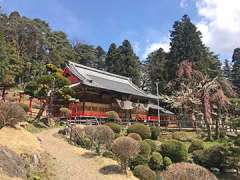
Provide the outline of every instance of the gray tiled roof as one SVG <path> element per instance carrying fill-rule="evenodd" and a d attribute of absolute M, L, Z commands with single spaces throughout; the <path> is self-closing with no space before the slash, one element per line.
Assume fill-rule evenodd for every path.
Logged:
<path fill-rule="evenodd" d="M 110 73 L 100 70 L 81 65 L 76 63 L 70 62 L 68 62 L 67 66 L 72 73 L 76 76 L 78 77 L 81 82 L 82 83 L 88 86 L 100 88 L 114 91 L 133 95 L 144 97 L 151 99 L 157 99 L 157 96 L 151 94 L 147 94 L 147 93 L 140 89 L 131 82 L 130 78 Z"/>

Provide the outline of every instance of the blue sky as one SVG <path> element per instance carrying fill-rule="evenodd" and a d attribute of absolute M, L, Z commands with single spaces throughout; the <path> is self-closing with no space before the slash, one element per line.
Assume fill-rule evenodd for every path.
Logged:
<path fill-rule="evenodd" d="M 145 58 L 148 53 L 160 47 L 162 47 L 167 50 L 169 41 L 168 35 L 174 21 L 180 19 L 182 15 L 187 14 L 191 17 L 192 21 L 198 25 L 200 30 L 204 31 L 203 36 L 204 42 L 213 50 L 223 58 L 229 58 L 233 47 L 239 45 L 240 45 L 239 41 L 235 42 L 224 49 L 216 45 L 215 41 L 213 41 L 215 32 L 211 32 L 214 19 L 209 16 L 207 9 L 211 3 L 218 0 L 202 0 L 200 2 L 197 0 L 115 0 L 0 0 L 0 4 L 5 12 L 9 13 L 10 12 L 16 10 L 20 12 L 20 14 L 31 18 L 40 18 L 48 22 L 54 30 L 60 30 L 66 32 L 71 41 L 79 40 L 86 43 L 94 45 L 101 45 L 106 51 L 112 42 L 119 44 L 125 39 L 129 39 L 131 42 L 137 54 L 141 59 Z M 218 7 L 213 7 L 209 9 L 214 11 Z M 228 1 L 226 0 L 219 0 L 220 1 Z"/>

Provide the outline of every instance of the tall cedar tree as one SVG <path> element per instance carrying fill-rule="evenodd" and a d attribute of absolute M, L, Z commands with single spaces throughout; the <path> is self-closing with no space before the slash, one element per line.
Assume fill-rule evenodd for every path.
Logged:
<path fill-rule="evenodd" d="M 226 79 L 231 79 L 231 66 L 229 62 L 229 60 L 225 59 L 224 64 L 223 70 L 224 72 L 224 77 L 228 78 Z"/>
<path fill-rule="evenodd" d="M 215 56 L 210 52 L 208 48 L 206 48 L 202 42 L 201 37 L 201 32 L 197 30 L 197 28 L 191 21 L 188 15 L 184 15 L 180 21 L 176 21 L 173 26 L 173 30 L 171 31 L 170 40 L 171 40 L 170 45 L 170 49 L 168 65 L 169 76 L 169 80 L 173 79 L 175 75 L 175 73 L 180 62 L 187 59 L 194 61 L 194 64 L 197 65 L 199 70 L 204 71 L 205 74 L 212 73 L 212 70 L 214 70 L 214 73 L 217 73 L 216 69 L 220 70 L 219 67 L 218 61 L 216 56 Z M 216 74 L 212 75 L 210 76 L 215 76 Z"/>
<path fill-rule="evenodd" d="M 130 43 L 128 40 L 124 40 L 121 46 L 117 47 L 116 44 L 112 43 L 110 46 L 107 54 L 106 57 L 105 65 L 106 71 L 131 78 L 133 83 L 137 85 L 138 86 L 140 86 L 140 64 L 139 59 L 134 52 Z"/>
<path fill-rule="evenodd" d="M 151 82 L 150 86 L 151 92 L 156 94 L 156 82 L 159 82 L 159 91 L 162 91 L 165 87 L 166 83 L 167 85 L 168 73 L 166 67 L 167 59 L 167 55 L 162 48 L 159 49 L 149 54 L 147 58 L 146 64 L 147 68 L 147 72 L 149 76 L 150 84 Z"/>
<path fill-rule="evenodd" d="M 233 53 L 232 60 L 233 65 L 232 72 L 232 76 L 233 84 L 237 87 L 238 87 L 239 90 L 240 86 L 240 48 L 235 48 Z"/>
<path fill-rule="evenodd" d="M 97 68 L 103 70 L 104 70 L 105 59 L 106 57 L 106 53 L 102 48 L 101 46 L 97 46 L 96 49 L 97 64 Z"/>

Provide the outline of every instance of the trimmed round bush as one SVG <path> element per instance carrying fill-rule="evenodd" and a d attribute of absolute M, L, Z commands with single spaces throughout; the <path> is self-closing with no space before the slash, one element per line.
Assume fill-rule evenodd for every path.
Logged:
<path fill-rule="evenodd" d="M 109 126 L 114 132 L 114 133 L 119 134 L 121 131 L 121 126 L 119 124 L 115 123 L 106 123 L 105 125 Z"/>
<path fill-rule="evenodd" d="M 151 149 L 151 153 L 152 152 L 156 151 L 157 147 L 155 142 L 153 140 L 149 139 L 145 139 L 144 142 L 146 142 L 150 145 Z"/>
<path fill-rule="evenodd" d="M 129 137 L 123 136 L 124 137 L 120 137 L 116 139 L 115 139 L 112 145 L 112 150 L 115 155 L 119 158 L 121 166 L 122 171 L 126 173 L 127 168 L 129 159 L 133 158 L 138 154 L 139 150 L 139 143 L 135 140 Z"/>
<path fill-rule="evenodd" d="M 128 134 L 128 137 L 130 137 L 136 140 L 137 141 L 141 141 L 142 139 L 140 135 L 136 133 L 132 133 Z"/>
<path fill-rule="evenodd" d="M 188 152 L 191 153 L 194 151 L 199 150 L 205 149 L 204 148 L 204 144 L 202 140 L 193 140 L 189 147 Z"/>
<path fill-rule="evenodd" d="M 140 135 L 142 139 L 147 139 L 151 137 L 151 132 L 149 127 L 142 124 L 136 123 L 138 124 L 134 124 L 128 127 L 127 131 L 128 135 L 130 133 L 136 133 Z"/>
<path fill-rule="evenodd" d="M 173 162 L 177 162 L 186 161 L 187 159 L 188 152 L 186 147 L 182 142 L 175 140 L 172 140 L 164 142 L 161 146 L 161 150 L 160 151 L 163 156 L 167 156 L 170 157 Z"/>
<path fill-rule="evenodd" d="M 141 180 L 156 180 L 156 173 L 149 168 L 148 166 L 144 165 L 139 165 L 135 167 L 133 172 L 134 176 L 135 176 Z"/>
<path fill-rule="evenodd" d="M 157 152 L 153 152 L 148 164 L 149 164 L 149 167 L 153 170 L 161 170 L 163 167 L 163 158 L 161 154 Z"/>
<path fill-rule="evenodd" d="M 150 128 L 151 132 L 151 139 L 153 140 L 157 140 L 159 135 L 160 135 L 160 128 L 153 126 Z"/>
<path fill-rule="evenodd" d="M 189 163 L 177 163 L 169 166 L 166 171 L 164 171 L 161 175 L 161 179 L 168 180 L 182 179 L 191 180 L 217 180 L 216 176 L 206 169 L 205 168 L 195 164 Z"/>
<path fill-rule="evenodd" d="M 139 154 L 147 158 L 149 158 L 151 151 L 151 146 L 146 142 L 142 141 L 138 144 L 140 145 L 140 150 Z"/>
<path fill-rule="evenodd" d="M 129 164 L 130 169 L 133 170 L 136 166 L 141 165 L 147 165 L 149 161 L 149 159 L 142 155 L 138 155 L 134 158 L 130 159 Z"/>
<path fill-rule="evenodd" d="M 165 169 L 172 164 L 172 160 L 168 157 L 166 155 L 163 159 L 163 164 Z"/>
<path fill-rule="evenodd" d="M 115 154 L 114 156 L 113 152 L 109 151 L 105 151 L 102 155 L 104 157 L 112 159 L 115 159 Z"/>
<path fill-rule="evenodd" d="M 26 113 L 29 111 L 29 108 L 27 104 L 22 103 L 18 103 L 19 106 L 23 108 Z"/>
<path fill-rule="evenodd" d="M 201 150 L 195 151 L 193 153 L 193 161 L 198 164 L 207 168 L 216 168 L 220 169 L 223 168 L 224 164 L 223 163 L 225 162 L 227 154 L 228 154 L 227 149 L 224 145 L 215 145 L 205 150 Z"/>

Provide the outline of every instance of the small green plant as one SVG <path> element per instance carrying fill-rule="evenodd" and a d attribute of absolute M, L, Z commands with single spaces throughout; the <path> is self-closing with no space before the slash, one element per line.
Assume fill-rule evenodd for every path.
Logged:
<path fill-rule="evenodd" d="M 113 152 L 111 151 L 107 151 L 103 152 L 102 156 L 107 158 L 114 159 L 116 158 Z"/>
<path fill-rule="evenodd" d="M 127 131 L 128 135 L 130 133 L 136 133 L 140 135 L 142 139 L 147 139 L 151 137 L 151 132 L 149 127 L 139 123 L 135 124 L 134 124 L 128 127 Z"/>
<path fill-rule="evenodd" d="M 139 154 L 147 158 L 149 158 L 151 151 L 151 147 L 147 142 L 143 141 L 142 140 L 139 144 L 140 146 L 140 150 Z"/>
<path fill-rule="evenodd" d="M 163 158 L 163 164 L 165 169 L 172 164 L 172 162 L 170 158 L 166 156 Z"/>
<path fill-rule="evenodd" d="M 114 132 L 114 133 L 119 134 L 121 131 L 121 126 L 119 124 L 115 123 L 106 123 L 105 125 L 110 127 Z"/>
<path fill-rule="evenodd" d="M 150 159 L 148 164 L 151 169 L 154 170 L 161 170 L 163 167 L 163 158 L 161 154 L 157 152 L 153 152 Z"/>
<path fill-rule="evenodd" d="M 156 173 L 147 166 L 145 165 L 139 165 L 135 167 L 133 172 L 134 176 L 135 176 L 141 180 L 156 180 Z"/>
<path fill-rule="evenodd" d="M 161 145 L 161 149 L 160 151 L 163 156 L 167 156 L 170 157 L 173 162 L 177 162 L 186 161 L 188 156 L 188 152 L 186 146 L 182 142 L 175 140 L 169 140 L 171 141 L 167 141 L 162 144 Z"/>
<path fill-rule="evenodd" d="M 142 155 L 139 154 L 135 157 L 130 159 L 129 164 L 130 169 L 133 170 L 136 166 L 141 165 L 147 165 L 149 161 L 149 159 Z"/>
<path fill-rule="evenodd" d="M 204 142 L 201 140 L 193 140 L 189 147 L 188 152 L 191 153 L 194 151 L 199 150 L 205 149 L 204 148 Z"/>
<path fill-rule="evenodd" d="M 151 132 L 151 139 L 153 140 L 157 140 L 160 134 L 160 128 L 156 127 L 157 126 L 153 126 L 150 128 Z"/>
<path fill-rule="evenodd" d="M 144 142 L 146 142 L 150 145 L 151 149 L 151 153 L 152 152 L 156 151 L 157 147 L 155 142 L 153 140 L 149 139 L 145 139 Z"/>
<path fill-rule="evenodd" d="M 128 137 L 130 137 L 136 140 L 137 141 L 141 141 L 142 139 L 140 135 L 136 133 L 132 133 L 128 134 Z"/>

